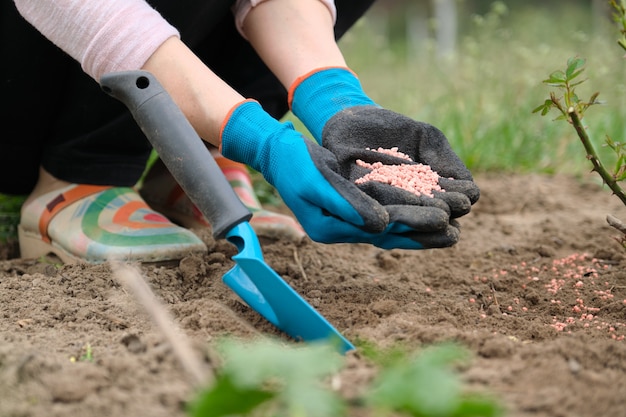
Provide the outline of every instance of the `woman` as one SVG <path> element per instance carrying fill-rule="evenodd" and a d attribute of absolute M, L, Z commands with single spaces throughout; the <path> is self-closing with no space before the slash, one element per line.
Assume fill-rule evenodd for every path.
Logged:
<path fill-rule="evenodd" d="M 17 0 L 3 6 L 3 99 L 10 112 L 4 114 L 5 133 L 0 144 L 2 155 L 10 156 L 0 176 L 0 192 L 15 194 L 30 193 L 21 212 L 20 245 L 22 256 L 33 257 L 52 251 L 66 261 L 102 262 L 111 256 L 143 261 L 177 259 L 190 252 L 206 250 L 201 241 L 186 228 L 177 226 L 149 207 L 133 186 L 142 175 L 151 147 L 123 106 L 102 93 L 97 82 L 104 73 L 135 69 L 149 70 L 175 100 L 203 140 L 228 159 L 217 158 L 230 180 L 247 206 L 259 210 L 243 163 L 259 171 L 277 190 L 309 236 L 318 242 L 366 242 L 385 248 L 415 249 L 450 246 L 459 239 L 455 218 L 467 213 L 479 194 L 470 174 L 437 129 L 381 108 L 366 95 L 335 42 L 366 10 L 371 2 L 311 0 L 176 1 L 113 0 L 109 1 Z M 418 198 L 388 186 L 357 187 L 350 177 L 356 170 L 353 157 L 366 148 L 395 147 L 441 172 L 444 191 L 432 198 Z M 145 200 L 179 222 L 193 215 L 193 205 L 177 191 L 177 185 L 162 171 L 148 173 L 144 190 Z M 290 109 L 304 123 L 315 141 L 305 138 L 289 124 L 277 121 Z M 263 212 L 256 218 L 274 217 L 292 237 L 302 236 L 298 223 Z"/>

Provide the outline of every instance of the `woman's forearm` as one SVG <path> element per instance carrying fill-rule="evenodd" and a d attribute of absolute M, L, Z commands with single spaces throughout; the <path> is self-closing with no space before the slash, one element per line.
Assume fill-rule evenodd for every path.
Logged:
<path fill-rule="evenodd" d="M 318 68 L 330 66 L 346 66 L 345 60 L 334 38 L 334 24 L 333 17 L 326 5 L 318 0 L 273 0 L 264 2 L 251 9 L 243 23 L 243 29 L 246 36 L 259 55 L 270 69 L 278 78 L 285 88 L 289 88 L 296 78 Z"/>
<path fill-rule="evenodd" d="M 187 46 L 177 38 L 169 38 L 148 60 L 142 68 L 152 73 L 156 77 L 187 117 L 198 133 L 204 140 L 219 147 L 219 133 L 221 125 L 232 107 L 245 99 L 216 75 L 203 63 L 199 60 Z"/>

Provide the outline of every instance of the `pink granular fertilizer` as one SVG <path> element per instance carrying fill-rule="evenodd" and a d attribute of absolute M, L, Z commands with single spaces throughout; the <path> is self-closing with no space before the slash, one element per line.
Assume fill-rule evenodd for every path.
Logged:
<path fill-rule="evenodd" d="M 415 194 L 418 196 L 422 195 L 434 197 L 433 191 L 445 191 L 438 185 L 439 175 L 427 165 L 419 163 L 415 164 L 385 165 L 380 162 L 376 162 L 372 164 L 360 160 L 356 160 L 357 165 L 371 169 L 369 173 L 355 181 L 356 184 L 362 184 L 371 181 L 375 181 L 388 184 L 405 190 Z M 407 155 L 398 151 L 397 146 L 390 149 L 379 148 L 375 150 L 367 148 L 374 152 L 382 153 L 394 156 L 410 161 L 413 160 Z"/>

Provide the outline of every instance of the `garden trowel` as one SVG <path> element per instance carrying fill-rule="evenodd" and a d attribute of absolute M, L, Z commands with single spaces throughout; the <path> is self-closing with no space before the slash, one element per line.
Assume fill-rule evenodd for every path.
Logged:
<path fill-rule="evenodd" d="M 352 351 L 355 347 L 265 263 L 257 236 L 248 222 L 252 215 L 239 199 L 203 142 L 182 112 L 152 74 L 145 71 L 125 71 L 106 74 L 99 81 L 104 92 L 124 103 L 168 169 L 189 197 L 210 222 L 215 239 L 225 238 L 237 248 L 238 252 L 233 258 L 235 266 L 223 276 L 223 282 L 228 286 L 251 307 L 276 327 L 295 339 L 308 342 L 326 340 L 336 343 L 341 352 Z"/>

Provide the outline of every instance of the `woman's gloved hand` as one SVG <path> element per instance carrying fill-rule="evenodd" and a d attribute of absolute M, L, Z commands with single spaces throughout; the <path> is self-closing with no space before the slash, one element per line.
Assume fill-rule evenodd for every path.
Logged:
<path fill-rule="evenodd" d="M 356 76 L 348 68 L 326 68 L 306 75 L 297 80 L 290 90 L 290 105 L 295 115 L 301 120 L 317 141 L 336 156 L 343 176 L 353 181 L 368 173 L 366 169 L 356 164 L 358 159 L 368 162 L 379 161 L 387 165 L 418 163 L 427 165 L 440 176 L 439 185 L 444 191 L 433 191 L 434 198 L 415 195 L 391 185 L 370 181 L 359 187 L 383 205 L 403 206 L 405 211 L 411 206 L 437 207 L 447 212 L 453 219 L 468 213 L 481 194 L 469 171 L 451 148 L 447 139 L 441 131 L 431 125 L 415 121 L 407 117 L 376 105 L 364 92 Z M 379 148 L 390 149 L 394 148 L 410 157 L 412 162 L 368 150 Z M 404 215 L 401 223 L 412 225 L 410 216 Z"/>
<path fill-rule="evenodd" d="M 386 165 L 413 164 L 421 163 L 427 165 L 440 176 L 438 184 L 444 191 L 433 191 L 433 198 L 423 195 L 418 197 L 399 188 L 379 182 L 371 181 L 364 183 L 361 188 L 382 204 L 414 204 L 439 207 L 447 209 L 439 203 L 444 202 L 449 210 L 450 218 L 456 218 L 469 213 L 472 204 L 479 198 L 479 189 L 473 181 L 471 174 L 451 148 L 446 138 L 440 130 L 429 124 L 418 122 L 400 114 L 374 106 L 357 106 L 339 112 L 328 121 L 324 130 L 322 142 L 337 158 L 342 169 L 351 180 L 365 176 L 364 168 L 354 163 L 358 159 L 370 163 L 379 161 Z M 409 156 L 413 162 L 384 154 L 367 150 L 366 148 L 376 149 L 380 147 L 386 149 L 397 147 L 399 151 Z"/>
<path fill-rule="evenodd" d="M 268 182 L 274 186 L 310 237 L 316 241 L 326 243 L 350 242 L 355 243 L 370 243 L 385 249 L 397 248 L 414 249 L 450 246 L 457 242 L 459 234 L 458 228 L 445 210 L 439 207 L 417 206 L 408 207 L 382 204 L 358 188 L 354 182 L 342 174 L 340 162 L 334 153 L 295 131 L 290 123 L 280 123 L 267 114 L 256 101 L 244 101 L 232 110 L 224 124 L 221 134 L 221 151 L 225 157 L 248 165 L 261 173 Z"/>

